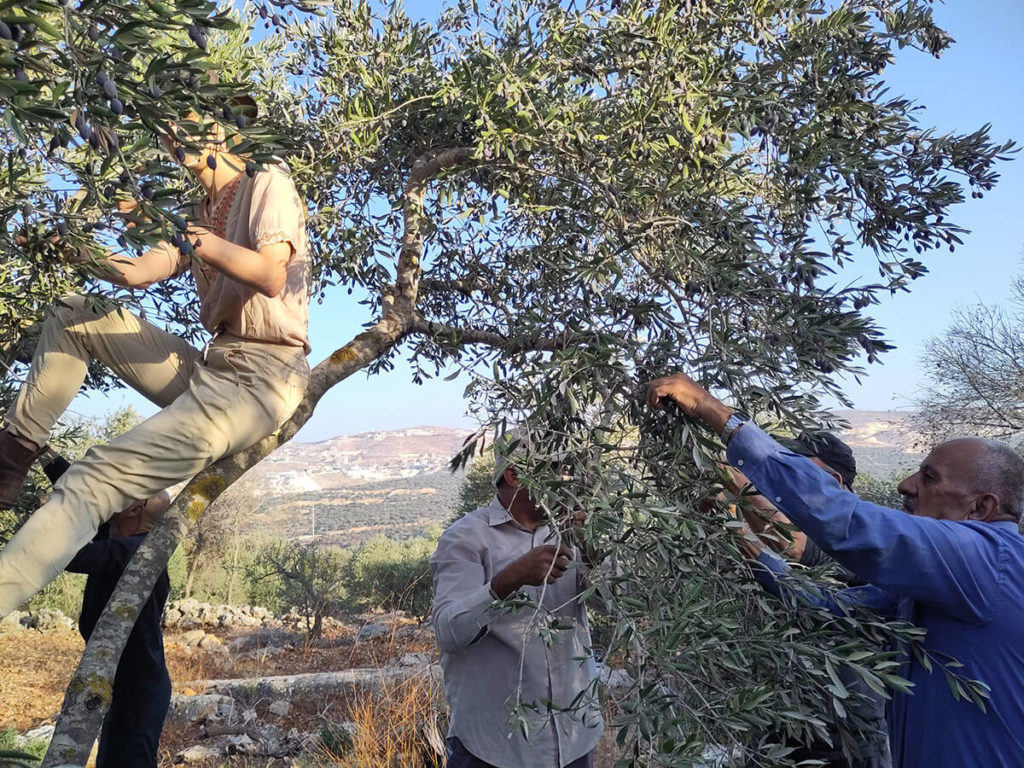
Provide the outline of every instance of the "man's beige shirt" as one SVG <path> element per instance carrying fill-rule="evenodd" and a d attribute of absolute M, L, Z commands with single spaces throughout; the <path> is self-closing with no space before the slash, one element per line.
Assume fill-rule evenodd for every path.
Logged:
<path fill-rule="evenodd" d="M 523 607 L 509 613 L 495 609 L 490 580 L 513 561 L 535 547 L 555 543 L 553 531 L 545 525 L 531 532 L 516 522 L 496 498 L 488 506 L 475 510 L 451 525 L 442 535 L 431 561 L 434 594 L 433 623 L 440 648 L 446 694 L 451 712 L 449 735 L 458 737 L 473 755 L 499 768 L 561 768 L 594 749 L 604 728 L 597 699 L 597 676 L 585 606 L 578 597 L 586 588 L 586 572 L 572 569 L 553 584 L 540 587 L 524 587 L 522 591 L 541 608 Z M 517 718 L 523 718 L 530 734 L 525 738 Z"/>
<path fill-rule="evenodd" d="M 302 347 L 309 352 L 308 325 L 311 273 L 309 247 L 306 229 L 306 207 L 297 192 L 286 165 L 276 165 L 257 172 L 252 178 L 242 173 L 235 182 L 237 186 L 221 232 L 210 217 L 209 206 L 206 201 L 198 207 L 198 220 L 229 241 L 255 251 L 269 244 L 290 243 L 292 251 L 284 289 L 277 296 L 267 297 L 195 259 L 181 254 L 171 245 L 163 243 L 156 247 L 168 256 L 167 277 L 179 274 L 191 267 L 201 304 L 200 319 L 210 334 L 225 333 L 242 339 Z"/>

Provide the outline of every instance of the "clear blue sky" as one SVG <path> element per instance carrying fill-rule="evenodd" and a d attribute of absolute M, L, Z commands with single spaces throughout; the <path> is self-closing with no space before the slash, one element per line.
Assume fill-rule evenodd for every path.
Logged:
<path fill-rule="evenodd" d="M 857 408 L 882 410 L 907 406 L 920 385 L 919 366 L 923 342 L 944 328 L 954 307 L 982 300 L 993 302 L 1007 298 L 1010 278 L 1024 267 L 1024 154 L 1001 167 L 1002 180 L 983 200 L 970 199 L 956 210 L 953 219 L 972 231 L 954 254 L 942 250 L 926 255 L 931 274 L 917 281 L 912 292 L 887 300 L 873 312 L 898 348 L 884 357 L 884 365 L 872 365 L 861 385 L 850 381 L 847 390 Z M 944 131 L 969 131 L 991 122 L 993 138 L 1024 141 L 1024 58 L 1024 3 L 1020 0 L 957 0 L 934 8 L 936 19 L 958 42 L 939 60 L 913 50 L 904 50 L 886 76 L 892 90 L 928 107 L 920 121 Z M 299 433 L 300 440 L 318 440 L 341 434 L 426 424 L 469 426 L 462 398 L 465 380 L 433 381 L 419 387 L 411 383 L 408 369 L 401 365 L 386 375 L 357 374 L 324 396 L 309 424 Z M 321 306 L 315 306 L 311 318 L 312 362 L 316 363 L 353 336 L 370 317 L 342 291 L 334 291 Z M 127 403 L 148 415 L 155 408 L 132 392 L 78 398 L 72 408 L 79 413 L 98 416 Z M 411 15 L 433 17 L 441 4 L 433 0 L 414 0 L 405 4 Z"/>

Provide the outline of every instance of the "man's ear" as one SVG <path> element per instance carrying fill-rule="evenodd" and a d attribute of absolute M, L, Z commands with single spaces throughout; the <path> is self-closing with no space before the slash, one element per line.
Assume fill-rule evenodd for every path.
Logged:
<path fill-rule="evenodd" d="M 984 522 L 988 522 L 999 518 L 1001 510 L 1001 505 L 997 496 L 990 493 L 986 493 L 978 496 L 974 501 L 966 519 Z"/>
<path fill-rule="evenodd" d="M 517 489 L 519 486 L 519 482 L 517 473 L 514 467 L 510 466 L 504 470 L 503 477 L 505 483 L 513 489 Z"/>

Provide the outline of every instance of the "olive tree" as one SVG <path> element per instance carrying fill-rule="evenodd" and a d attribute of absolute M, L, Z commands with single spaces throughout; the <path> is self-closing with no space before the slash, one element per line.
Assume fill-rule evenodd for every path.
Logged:
<path fill-rule="evenodd" d="M 236 29 L 203 40 L 232 82 L 246 81 L 260 103 L 257 143 L 279 141 L 307 202 L 322 301 L 361 300 L 368 325 L 315 367 L 306 399 L 278 434 L 199 473 L 126 570 L 71 682 L 47 763 L 83 760 L 109 702 L 109 681 L 137 610 L 188 525 L 243 472 L 296 433 L 326 391 L 360 369 L 384 375 L 400 355 L 412 360 L 415 379 L 463 373 L 481 437 L 524 419 L 535 427 L 540 454 L 574 455 L 573 482 L 565 484 L 544 461 L 523 469 L 527 483 L 553 514 L 576 507 L 590 513 L 579 534 L 594 553 L 614 551 L 620 569 L 605 585 L 612 632 L 609 652 L 627 663 L 637 683 L 618 697 L 616 718 L 626 763 L 694 766 L 712 744 L 764 764 L 784 764 L 786 751 L 770 733 L 806 740 L 845 714 L 850 695 L 835 673 L 845 663 L 879 690 L 903 685 L 887 643 L 916 633 L 866 615 L 824 620 L 777 606 L 749 584 L 723 511 L 702 513 L 700 501 L 718 491 L 716 438 L 682 419 L 655 419 L 639 397 L 646 379 L 682 366 L 766 421 L 797 429 L 822 422 L 821 396 L 843 397 L 833 376 L 872 362 L 890 347 L 869 313 L 879 294 L 904 290 L 926 271 L 925 254 L 936 247 L 955 248 L 963 231 L 951 217 L 968 188 L 985 191 L 997 181 L 996 162 L 1012 148 L 987 133 L 942 134 L 919 124 L 914 102 L 888 92 L 883 78 L 897 48 L 911 46 L 938 56 L 952 39 L 934 24 L 928 0 L 587 0 L 569 5 L 512 0 L 451 3 L 430 23 L 358 0 L 334 0 L 315 14 L 281 18 L 275 35 L 251 44 Z M 49 263 L 14 278 L 38 302 L 54 292 L 46 280 L 74 283 L 77 276 Z M 176 226 L 171 204 L 184 194 L 167 169 L 145 166 L 163 179 L 151 230 Z M 171 320 L 189 317 L 189 287 L 174 283 L 150 294 Z M 206 6 L 173 5 L 205 25 L 229 24 Z M 980 689 L 953 672 L 947 678 L 959 692 L 980 701 Z M 135 157 L 155 151 L 140 116 Z M 832 276 L 852 263 L 876 274 L 869 279 Z M 190 66 L 207 66 L 191 48 Z"/>

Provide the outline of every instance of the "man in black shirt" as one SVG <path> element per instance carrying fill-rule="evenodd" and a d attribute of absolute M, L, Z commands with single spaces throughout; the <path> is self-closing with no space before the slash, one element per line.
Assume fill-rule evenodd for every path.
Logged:
<path fill-rule="evenodd" d="M 158 578 L 153 592 L 141 611 L 120 659 L 115 676 L 110 707 L 104 719 L 97 752 L 96 768 L 156 768 L 158 743 L 170 701 L 171 685 L 165 661 L 161 629 L 162 613 L 170 588 L 166 569 Z M 144 501 L 136 501 L 101 527 L 93 541 L 81 549 L 65 570 L 88 574 L 78 628 L 84 639 L 88 640 L 123 571 L 148 532 L 170 505 L 170 496 L 165 491 Z M 64 458 L 57 457 L 43 468 L 51 482 L 56 482 L 68 465 Z"/>
<path fill-rule="evenodd" d="M 869 689 L 860 677 L 846 668 L 840 668 L 839 674 L 845 685 L 858 698 L 849 711 L 864 724 L 853 743 L 848 745 L 850 756 L 844 755 L 837 727 L 830 728 L 833 745 L 822 742 L 799 747 L 788 756 L 792 760 L 818 760 L 829 768 L 892 768 L 887 733 L 884 699 Z M 742 510 L 750 529 L 768 546 L 807 567 L 817 567 L 832 563 L 832 559 L 801 531 L 791 528 L 791 522 L 766 499 L 756 494 L 744 496 L 750 506 Z M 857 474 L 855 459 L 849 446 L 830 432 L 816 432 L 802 435 L 796 439 L 775 437 L 777 441 L 793 453 L 807 457 L 822 470 L 834 477 L 842 488 L 851 489 Z M 851 586 L 857 585 L 853 574 L 835 564 L 835 576 Z M 749 481 L 735 470 L 731 470 L 734 476 L 734 492 L 740 492 Z M 786 539 L 770 528 L 772 524 L 788 527 Z"/>

